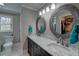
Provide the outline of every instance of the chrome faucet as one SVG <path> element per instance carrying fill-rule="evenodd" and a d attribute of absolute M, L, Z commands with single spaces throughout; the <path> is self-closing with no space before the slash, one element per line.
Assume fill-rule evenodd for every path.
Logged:
<path fill-rule="evenodd" d="M 57 43 L 59 43 L 64 46 L 64 43 L 62 38 L 61 35 L 57 41 Z"/>

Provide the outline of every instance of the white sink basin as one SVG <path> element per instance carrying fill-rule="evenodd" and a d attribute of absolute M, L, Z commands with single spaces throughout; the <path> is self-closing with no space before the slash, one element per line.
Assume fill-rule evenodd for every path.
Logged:
<path fill-rule="evenodd" d="M 75 52 L 68 47 L 66 47 L 56 43 L 51 43 L 49 44 L 48 45 L 48 46 L 51 51 L 52 52 L 57 53 L 59 55 L 77 55 L 76 52 Z"/>

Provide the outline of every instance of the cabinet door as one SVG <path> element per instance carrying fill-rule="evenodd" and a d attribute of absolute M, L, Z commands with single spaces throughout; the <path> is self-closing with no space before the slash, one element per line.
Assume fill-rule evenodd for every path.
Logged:
<path fill-rule="evenodd" d="M 32 56 L 52 56 L 48 53 L 37 44 L 30 39 L 29 37 L 28 40 L 28 53 Z"/>
<path fill-rule="evenodd" d="M 40 56 L 41 55 L 40 51 L 40 47 L 35 43 L 33 43 L 33 55 L 36 56 Z"/>
<path fill-rule="evenodd" d="M 41 56 L 52 56 L 50 54 L 43 49 L 41 47 L 41 51 L 40 49 Z"/>
<path fill-rule="evenodd" d="M 28 39 L 28 52 L 32 57 L 33 53 L 33 43 L 29 37 Z"/>

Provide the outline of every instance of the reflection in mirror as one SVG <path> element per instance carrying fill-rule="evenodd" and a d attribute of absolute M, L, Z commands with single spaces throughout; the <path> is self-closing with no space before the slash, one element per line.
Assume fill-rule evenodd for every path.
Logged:
<path fill-rule="evenodd" d="M 46 26 L 45 21 L 43 17 L 38 17 L 36 21 L 36 27 L 37 33 L 44 33 L 46 29 Z"/>
<path fill-rule="evenodd" d="M 73 24 L 73 17 L 70 15 L 66 15 L 68 16 L 63 16 L 63 19 L 61 21 L 61 34 L 66 34 L 71 31 Z"/>
<path fill-rule="evenodd" d="M 52 26 L 54 31 L 56 31 L 56 17 L 54 17 L 52 21 Z"/>
<path fill-rule="evenodd" d="M 50 29 L 53 34 L 58 38 L 60 38 L 60 37 L 67 41 L 68 43 L 69 41 L 69 37 L 72 29 L 74 25 L 75 23 L 76 25 L 76 21 L 79 17 L 79 10 L 74 6 L 70 4 L 66 4 L 68 5 L 64 5 L 55 10 L 55 11 L 52 15 L 50 19 L 50 24 L 49 22 L 50 26 Z"/>
<path fill-rule="evenodd" d="M 52 19 L 52 24 L 53 30 L 60 34 L 65 34 L 69 32 L 70 32 L 71 28 L 72 30 L 73 22 L 73 18 L 72 14 L 68 11 L 67 10 L 63 10 L 59 12 L 60 13 L 55 14 L 53 18 Z M 57 28 L 58 28 L 58 29 L 57 30 Z"/>

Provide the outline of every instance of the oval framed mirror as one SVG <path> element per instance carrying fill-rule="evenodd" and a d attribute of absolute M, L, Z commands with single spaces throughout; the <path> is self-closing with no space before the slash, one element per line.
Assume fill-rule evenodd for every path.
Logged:
<path fill-rule="evenodd" d="M 40 17 L 37 18 L 36 23 L 36 27 L 37 33 L 44 33 L 46 29 L 46 23 L 44 18 L 40 16 Z"/>
<path fill-rule="evenodd" d="M 49 22 L 51 23 L 49 23 L 51 32 L 58 38 L 61 37 L 67 39 L 65 38 L 69 38 L 69 35 L 71 31 L 73 26 L 76 22 L 77 19 L 78 21 L 79 17 L 79 11 L 74 5 L 70 4 L 66 4 L 66 5 L 61 6 L 57 9 L 55 11 L 52 15 Z"/>

